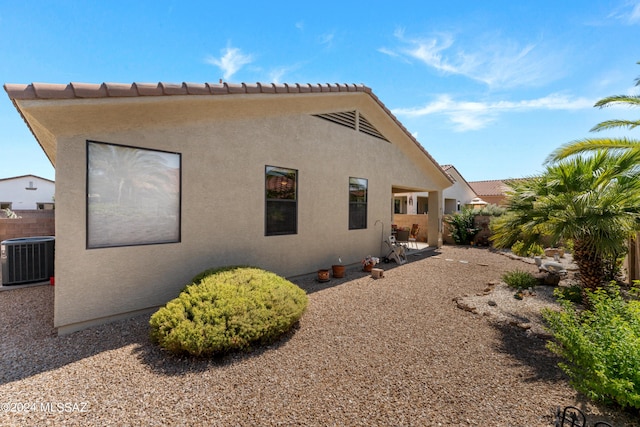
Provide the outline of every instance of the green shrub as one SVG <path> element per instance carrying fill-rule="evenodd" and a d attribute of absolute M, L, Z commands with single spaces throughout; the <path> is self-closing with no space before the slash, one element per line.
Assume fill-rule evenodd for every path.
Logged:
<path fill-rule="evenodd" d="M 490 216 L 495 217 L 501 216 L 506 213 L 507 209 L 503 207 L 499 206 L 495 204 L 489 204 L 476 211 L 476 215 Z"/>
<path fill-rule="evenodd" d="M 564 248 L 566 253 L 573 253 L 574 249 L 574 241 L 571 239 L 567 239 L 562 242 L 561 247 L 563 247 Z"/>
<path fill-rule="evenodd" d="M 606 403 L 615 403 L 623 407 L 640 408 L 640 330 L 640 301 L 636 300 L 626 301 L 622 298 L 618 287 L 613 285 L 607 290 L 585 291 L 590 303 L 590 308 L 580 313 L 569 300 L 561 300 L 562 308 L 560 312 L 544 310 L 543 315 L 555 340 L 548 343 L 548 349 L 565 359 L 559 365 L 569 376 L 574 387 L 592 399 Z"/>
<path fill-rule="evenodd" d="M 233 270 L 243 268 L 250 268 L 250 266 L 245 266 L 240 265 L 236 266 L 226 266 L 207 269 L 193 277 L 191 281 L 192 284 L 199 284 L 204 278 L 221 272 Z"/>
<path fill-rule="evenodd" d="M 541 245 L 537 244 L 538 243 L 533 243 L 527 246 L 523 241 L 517 241 L 511 248 L 511 250 L 515 255 L 523 257 L 527 257 L 540 256 L 544 254 L 544 250 Z"/>
<path fill-rule="evenodd" d="M 501 278 L 507 285 L 518 290 L 522 290 L 535 287 L 537 283 L 536 279 L 531 273 L 524 271 L 516 269 L 517 270 L 510 271 L 503 274 Z"/>
<path fill-rule="evenodd" d="M 193 279 L 201 278 L 200 282 L 187 286 L 183 292 L 151 316 L 150 322 L 151 330 L 150 335 L 153 342 L 170 351 L 177 354 L 187 353 L 196 356 L 207 356 L 240 350 L 248 350 L 253 346 L 271 343 L 293 327 L 303 314 L 308 302 L 307 296 L 302 289 L 276 274 L 255 268 L 245 267 L 232 267 L 227 268 L 207 270 Z"/>
<path fill-rule="evenodd" d="M 524 242 L 520 241 L 517 241 L 511 248 L 511 250 L 515 255 L 520 256 L 526 256 L 526 252 Z"/>
<path fill-rule="evenodd" d="M 569 287 L 559 287 L 554 289 L 554 295 L 558 299 L 562 300 L 566 300 L 576 304 L 582 304 L 582 287 L 578 285 L 573 285 Z"/>
<path fill-rule="evenodd" d="M 463 208 L 461 212 L 445 216 L 444 220 L 449 226 L 450 232 L 453 239 L 456 244 L 468 245 L 479 232 L 481 228 L 476 228 L 474 222 L 476 213 L 473 209 L 467 208 Z"/>

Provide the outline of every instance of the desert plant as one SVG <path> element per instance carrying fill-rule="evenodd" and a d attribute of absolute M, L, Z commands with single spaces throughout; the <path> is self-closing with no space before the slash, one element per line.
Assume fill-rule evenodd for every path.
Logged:
<path fill-rule="evenodd" d="M 571 239 L 574 245 L 573 258 L 578 267 L 583 288 L 594 289 L 606 282 L 607 276 L 606 266 L 623 255 L 626 251 L 628 238 L 636 234 L 640 226 L 640 169 L 637 165 L 640 155 L 619 157 L 607 152 L 600 151 L 589 157 L 574 157 L 549 166 L 540 177 L 515 182 L 507 198 L 508 213 L 498 218 L 492 224 L 492 241 L 498 247 L 509 247 L 519 239 L 527 243 L 540 241 L 541 237 L 546 238 L 551 245 Z"/>
<path fill-rule="evenodd" d="M 503 215 L 507 211 L 506 208 L 499 206 L 495 204 L 489 204 L 484 206 L 475 213 L 478 215 L 496 217 Z"/>
<path fill-rule="evenodd" d="M 586 290 L 590 305 L 588 310 L 580 311 L 568 300 L 561 300 L 562 311 L 544 310 L 543 315 L 555 340 L 547 343 L 550 350 L 564 359 L 559 365 L 569 376 L 573 386 L 593 400 L 609 403 L 615 403 L 623 407 L 640 408 L 640 331 L 640 301 L 634 300 L 626 301 L 621 295 L 618 287 L 612 284 L 609 289 L 598 288 L 594 291 Z"/>
<path fill-rule="evenodd" d="M 511 250 L 515 255 L 523 257 L 528 257 L 539 256 L 544 254 L 544 250 L 540 244 L 534 243 L 529 243 L 528 245 L 521 241 L 517 241 L 511 248 Z"/>
<path fill-rule="evenodd" d="M 566 300 L 576 304 L 583 304 L 582 295 L 582 288 L 578 285 L 573 285 L 568 287 L 559 287 L 554 289 L 554 295 L 557 299 L 562 300 Z"/>
<path fill-rule="evenodd" d="M 531 273 L 517 269 L 504 273 L 501 278 L 503 282 L 504 282 L 509 286 L 518 290 L 522 290 L 532 288 L 537 284 L 537 280 Z"/>
<path fill-rule="evenodd" d="M 198 284 L 205 278 L 212 275 L 226 271 L 229 271 L 242 268 L 251 268 L 251 266 L 238 265 L 234 266 L 228 266 L 218 267 L 207 269 L 198 274 L 192 278 L 191 283 L 194 284 Z"/>
<path fill-rule="evenodd" d="M 252 346 L 271 343 L 292 328 L 302 315 L 308 303 L 308 298 L 302 289 L 276 274 L 255 268 L 245 267 L 232 267 L 209 270 L 195 277 L 194 281 L 201 277 L 200 281 L 186 287 L 177 298 L 169 302 L 152 315 L 150 321 L 152 341 L 173 353 L 179 354 L 186 353 L 196 356 L 207 356 L 240 350 L 249 350 Z"/>
<path fill-rule="evenodd" d="M 456 244 L 469 244 L 480 230 L 481 229 L 475 227 L 474 221 L 476 213 L 473 209 L 463 208 L 461 212 L 446 216 L 445 216 L 444 221 L 449 225 L 452 238 Z"/>

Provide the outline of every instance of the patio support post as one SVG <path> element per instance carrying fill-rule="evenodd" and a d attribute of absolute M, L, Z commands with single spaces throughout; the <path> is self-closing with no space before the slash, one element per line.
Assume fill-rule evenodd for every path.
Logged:
<path fill-rule="evenodd" d="M 442 224 L 443 216 L 443 196 L 441 191 L 430 191 L 428 199 L 428 244 L 431 247 L 441 247 L 443 242 L 442 238 L 443 228 Z"/>

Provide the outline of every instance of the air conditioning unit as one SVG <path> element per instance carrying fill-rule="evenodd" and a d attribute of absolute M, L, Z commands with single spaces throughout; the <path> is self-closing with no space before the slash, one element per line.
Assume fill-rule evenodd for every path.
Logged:
<path fill-rule="evenodd" d="M 55 237 L 51 236 L 44 236 L 40 237 L 30 237 L 10 239 L 0 242 L 0 261 L 2 268 L 2 285 L 14 285 L 32 282 L 47 281 L 54 276 L 54 259 Z"/>

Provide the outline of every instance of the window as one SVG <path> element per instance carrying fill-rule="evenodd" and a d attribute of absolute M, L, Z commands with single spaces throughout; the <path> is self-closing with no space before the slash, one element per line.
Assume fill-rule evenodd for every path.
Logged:
<path fill-rule="evenodd" d="M 349 229 L 367 229 L 367 198 L 368 180 L 366 179 L 349 177 Z"/>
<path fill-rule="evenodd" d="M 12 202 L 0 202 L 0 209 L 11 209 L 12 207 Z"/>
<path fill-rule="evenodd" d="M 276 235 L 297 234 L 297 170 L 271 166 L 266 166 L 265 177 L 265 236 Z"/>
<path fill-rule="evenodd" d="M 87 141 L 87 182 L 86 186 L 87 208 L 87 248 L 95 248 L 180 242 L 181 202 L 181 154 L 91 141 Z"/>

